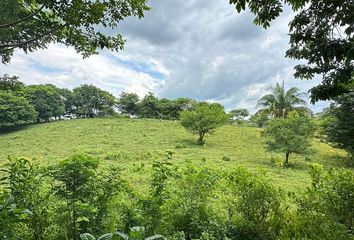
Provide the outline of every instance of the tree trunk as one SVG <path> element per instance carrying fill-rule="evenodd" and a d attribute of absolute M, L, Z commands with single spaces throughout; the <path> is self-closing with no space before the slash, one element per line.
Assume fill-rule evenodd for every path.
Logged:
<path fill-rule="evenodd" d="M 288 161 L 290 153 L 286 153 L 285 165 L 288 165 Z"/>
<path fill-rule="evenodd" d="M 203 132 L 199 132 L 199 136 L 198 143 L 202 145 L 204 144 L 204 137 L 205 133 Z"/>

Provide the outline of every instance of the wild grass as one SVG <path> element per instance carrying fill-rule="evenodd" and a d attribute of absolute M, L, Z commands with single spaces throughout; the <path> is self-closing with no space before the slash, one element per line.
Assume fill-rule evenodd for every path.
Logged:
<path fill-rule="evenodd" d="M 207 136 L 205 145 L 201 146 L 196 143 L 197 137 L 189 133 L 176 121 L 169 121 L 146 119 L 106 118 L 108 119 L 81 119 L 33 125 L 18 131 L 0 134 L 0 165 L 5 162 L 8 156 L 19 157 L 25 157 L 41 165 L 51 165 L 76 153 L 85 153 L 102 159 L 102 166 L 116 165 L 125 170 L 124 175 L 126 179 L 136 186 L 147 184 L 150 168 L 153 161 L 164 157 L 166 151 L 173 151 L 173 164 L 183 167 L 187 162 L 227 169 L 240 165 L 252 170 L 258 170 L 271 179 L 274 184 L 288 191 L 302 191 L 309 184 L 308 165 L 313 162 L 319 163 L 328 168 L 332 167 L 337 168 L 344 167 L 345 152 L 331 147 L 318 139 L 314 139 L 311 153 L 307 155 L 291 155 L 289 161 L 292 167 L 288 168 L 279 166 L 285 156 L 281 154 L 276 154 L 265 151 L 260 129 L 251 127 L 228 125 L 220 128 L 212 135 Z"/>

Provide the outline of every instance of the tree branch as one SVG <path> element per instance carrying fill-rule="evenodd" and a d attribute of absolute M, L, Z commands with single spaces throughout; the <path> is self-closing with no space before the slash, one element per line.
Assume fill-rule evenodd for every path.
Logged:
<path fill-rule="evenodd" d="M 0 24 L 0 29 L 3 28 L 9 27 L 20 23 L 30 18 L 31 18 L 40 12 L 45 6 L 46 5 L 42 5 L 41 7 L 31 14 L 24 18 L 14 22 L 1 25 Z"/>

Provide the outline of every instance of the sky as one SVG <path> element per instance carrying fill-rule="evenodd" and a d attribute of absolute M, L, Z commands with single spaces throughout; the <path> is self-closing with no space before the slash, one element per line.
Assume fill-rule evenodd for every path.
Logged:
<path fill-rule="evenodd" d="M 269 88 L 284 80 L 286 88 L 297 87 L 306 92 L 321 80 L 301 80 L 293 78 L 294 66 L 300 62 L 285 58 L 285 51 L 289 48 L 288 24 L 294 15 L 288 7 L 279 18 L 271 23 L 271 27 L 266 30 L 253 24 L 254 15 L 247 11 L 238 14 L 228 0 L 151 0 L 147 3 L 151 8 L 142 19 L 128 18 L 119 25 L 118 29 L 112 30 L 104 29 L 105 33 L 112 34 L 120 32 L 126 40 L 125 50 L 117 53 L 105 50 L 96 55 L 84 59 L 71 48 L 53 43 L 46 49 L 27 54 L 17 50 L 9 65 L 0 64 L 0 74 L 18 75 L 24 84 L 41 84 L 48 83 L 72 89 L 82 84 L 93 84 L 118 96 L 123 91 L 136 93 L 141 97 L 152 91 L 156 96 L 169 98 L 186 97 L 223 104 L 227 110 L 238 108 L 246 108 L 252 113 L 256 111 L 255 106 L 258 99 L 269 92 Z M 308 106 L 315 112 L 320 111 L 328 103 L 321 102 Z"/>

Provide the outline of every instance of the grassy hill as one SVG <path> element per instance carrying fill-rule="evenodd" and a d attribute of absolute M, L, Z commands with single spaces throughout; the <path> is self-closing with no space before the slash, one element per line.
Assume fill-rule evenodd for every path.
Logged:
<path fill-rule="evenodd" d="M 341 159 L 345 153 L 315 139 L 313 144 L 312 153 L 306 156 L 296 155 L 290 156 L 291 168 L 282 168 L 273 163 L 283 161 L 283 155 L 270 153 L 265 151 L 260 129 L 248 127 L 225 126 L 217 130 L 214 135 L 207 136 L 205 146 L 196 145 L 196 136 L 189 133 L 176 121 L 165 121 L 146 119 L 134 119 L 112 118 L 109 119 L 81 119 L 34 125 L 18 131 L 0 135 L 0 165 L 5 162 L 8 156 L 24 157 L 29 158 L 40 164 L 53 164 L 76 153 L 85 153 L 102 159 L 103 165 L 115 164 L 125 169 L 124 174 L 127 179 L 134 184 L 146 183 L 151 164 L 154 160 L 162 158 L 168 150 L 174 151 L 173 162 L 177 165 L 183 166 L 189 162 L 223 168 L 229 168 L 240 165 L 250 169 L 259 169 L 277 185 L 289 190 L 297 191 L 304 188 L 309 182 L 308 169 L 308 163 L 315 162 L 322 164 L 326 167 L 342 167 Z"/>

